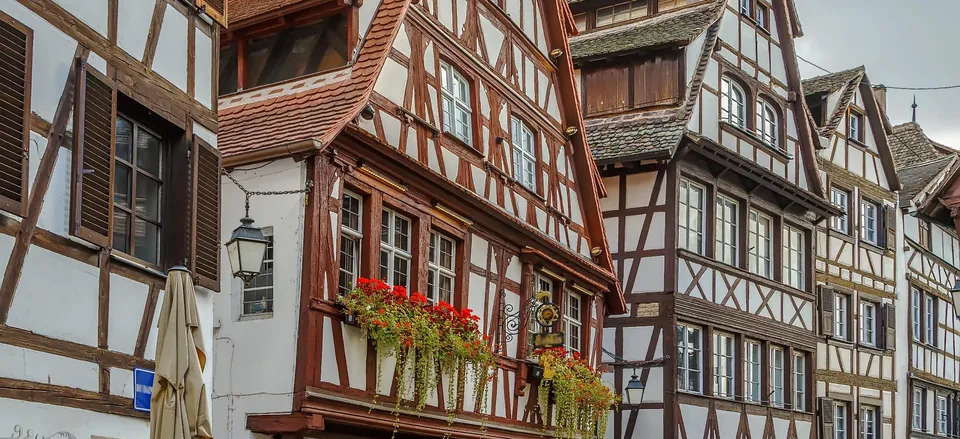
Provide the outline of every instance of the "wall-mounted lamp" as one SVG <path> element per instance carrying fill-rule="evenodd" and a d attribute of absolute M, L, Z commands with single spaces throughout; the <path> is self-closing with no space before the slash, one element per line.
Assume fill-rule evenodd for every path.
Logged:
<path fill-rule="evenodd" d="M 550 57 L 555 60 L 561 57 L 564 53 L 562 49 L 556 48 L 558 49 L 553 49 L 550 53 Z"/>
<path fill-rule="evenodd" d="M 367 103 L 361 111 L 360 114 L 361 117 L 366 120 L 371 120 L 375 117 L 375 112 L 374 108 L 371 104 Z"/>
<path fill-rule="evenodd" d="M 578 129 L 574 126 L 570 126 L 565 129 L 564 134 L 569 138 L 571 138 L 578 133 Z"/>

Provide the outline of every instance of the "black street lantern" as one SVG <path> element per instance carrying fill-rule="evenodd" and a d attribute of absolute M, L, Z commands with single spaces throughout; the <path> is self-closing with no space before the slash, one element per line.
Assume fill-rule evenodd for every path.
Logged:
<path fill-rule="evenodd" d="M 240 277 L 246 285 L 261 272 L 263 258 L 268 242 L 260 229 L 252 226 L 254 220 L 247 216 L 240 220 L 241 225 L 234 230 L 230 240 L 226 245 L 230 265 L 234 277 Z"/>
<path fill-rule="evenodd" d="M 628 405 L 639 405 L 641 404 L 645 388 L 642 382 L 638 378 L 635 369 L 631 379 L 628 383 L 624 390 L 626 401 Z"/>
<path fill-rule="evenodd" d="M 955 313 L 959 319 L 960 317 L 960 278 L 959 276 L 954 286 L 949 290 L 951 294 Z"/>

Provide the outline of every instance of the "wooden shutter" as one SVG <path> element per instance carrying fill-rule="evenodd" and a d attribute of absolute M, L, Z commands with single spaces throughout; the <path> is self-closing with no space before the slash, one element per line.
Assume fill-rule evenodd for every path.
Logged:
<path fill-rule="evenodd" d="M 227 4 L 226 0 L 193 0 L 197 8 L 202 8 L 206 14 L 225 28 L 227 27 Z"/>
<path fill-rule="evenodd" d="M 886 229 L 885 246 L 890 251 L 896 251 L 896 235 L 897 231 L 896 220 L 897 211 L 896 207 L 884 205 L 882 209 L 884 217 L 884 225 Z"/>
<path fill-rule="evenodd" d="M 29 155 L 30 87 L 33 35 L 31 30 L 15 20 L 0 12 L 0 209 L 22 216 L 26 214 L 29 169 L 28 160 Z"/>
<path fill-rule="evenodd" d="M 109 246 L 112 226 L 112 199 L 114 150 L 113 146 L 116 112 L 116 92 L 113 82 L 95 70 L 87 66 L 85 60 L 77 59 L 75 66 L 75 95 L 73 116 L 74 136 L 72 163 L 70 231 L 75 235 L 101 246 Z"/>
<path fill-rule="evenodd" d="M 885 349 L 892 351 L 895 350 L 896 334 L 896 308 L 891 304 L 883 304 L 883 321 L 884 337 Z"/>
<path fill-rule="evenodd" d="M 820 305 L 821 327 L 821 334 L 829 337 L 833 337 L 834 325 L 834 306 L 835 302 L 834 295 L 835 293 L 833 289 L 827 286 L 822 285 L 818 287 L 820 291 L 819 297 Z"/>
<path fill-rule="evenodd" d="M 633 87 L 633 97 L 632 108 L 640 108 L 677 103 L 680 97 L 680 51 L 664 52 L 654 55 L 649 55 L 634 64 Z"/>
<path fill-rule="evenodd" d="M 220 238 L 220 178 L 222 170 L 220 153 L 214 148 L 194 135 L 193 144 L 192 162 L 194 189 L 193 203 L 194 225 L 192 229 L 194 271 L 198 277 L 200 285 L 219 292 Z"/>
<path fill-rule="evenodd" d="M 627 109 L 629 104 L 629 66 L 608 66 L 585 71 L 584 77 L 585 107 L 587 115 L 601 114 Z"/>
<path fill-rule="evenodd" d="M 821 431 L 820 439 L 834 439 L 834 422 L 835 416 L 834 411 L 835 409 L 833 400 L 825 397 L 818 398 L 819 404 L 820 425 Z"/>

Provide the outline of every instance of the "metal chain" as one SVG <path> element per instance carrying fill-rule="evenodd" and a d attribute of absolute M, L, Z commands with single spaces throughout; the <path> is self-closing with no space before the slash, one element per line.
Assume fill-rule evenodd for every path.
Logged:
<path fill-rule="evenodd" d="M 309 193 L 313 187 L 314 184 L 312 180 L 306 180 L 304 189 L 271 191 L 252 191 L 248 190 L 228 172 L 224 169 L 223 174 L 237 186 L 245 195 L 245 216 L 249 217 L 249 201 L 252 196 L 273 195 L 284 195 L 305 193 Z"/>

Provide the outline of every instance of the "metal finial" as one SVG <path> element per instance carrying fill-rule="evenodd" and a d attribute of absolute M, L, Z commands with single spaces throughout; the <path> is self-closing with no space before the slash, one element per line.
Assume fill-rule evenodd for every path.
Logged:
<path fill-rule="evenodd" d="M 912 111 L 912 120 L 915 124 L 917 121 L 917 110 L 918 106 L 916 100 L 916 95 L 914 95 L 913 104 L 911 105 Z"/>

